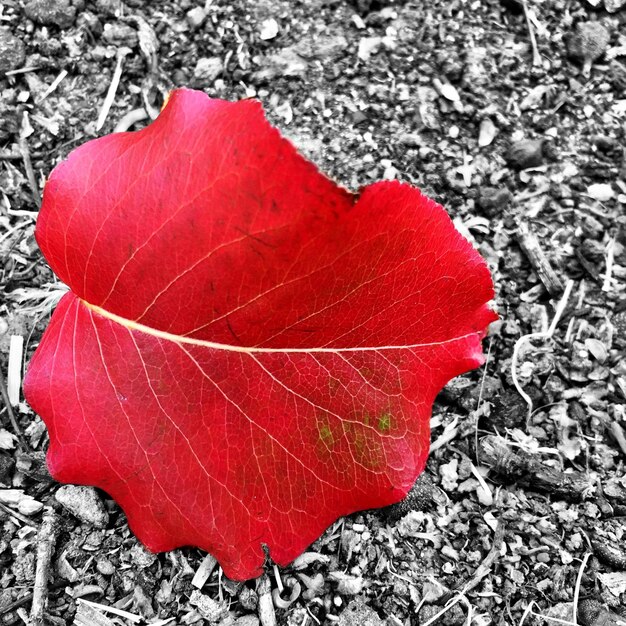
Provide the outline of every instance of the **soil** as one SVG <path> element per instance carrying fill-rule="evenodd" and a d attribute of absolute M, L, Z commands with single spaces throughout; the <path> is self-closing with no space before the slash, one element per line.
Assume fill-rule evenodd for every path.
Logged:
<path fill-rule="evenodd" d="M 626 156 L 626 7 L 618 0 L 439 0 L 407 2 L 329 0 L 213 1 L 63 0 L 0 1 L 0 366 L 6 379 L 12 337 L 24 338 L 26 362 L 38 342 L 59 288 L 32 235 L 45 176 L 74 146 L 118 128 L 142 128 L 173 86 L 190 86 L 225 99 L 260 98 L 270 119 L 319 167 L 351 190 L 384 177 L 412 182 L 443 204 L 493 268 L 500 318 L 486 339 L 487 365 L 453 381 L 438 397 L 433 413 L 433 450 L 426 470 L 407 500 L 391 508 L 352 515 L 335 523 L 297 564 L 245 584 L 229 582 L 208 556 L 192 548 L 152 556 L 136 541 L 118 507 L 101 492 L 62 487 L 48 477 L 44 460 L 47 438 L 43 425 L 23 401 L 12 408 L 6 397 L 0 420 L 0 625 L 27 623 L 32 603 L 35 623 L 65 624 L 271 624 L 274 616 L 280 624 L 555 624 L 618 625 L 626 621 L 626 359 Z M 47 545 L 55 547 L 50 567 L 33 591 L 37 563 L 45 566 Z M 101 110 L 118 66 L 122 76 L 108 113 Z M 19 360 L 19 340 L 13 339 L 13 352 Z"/>

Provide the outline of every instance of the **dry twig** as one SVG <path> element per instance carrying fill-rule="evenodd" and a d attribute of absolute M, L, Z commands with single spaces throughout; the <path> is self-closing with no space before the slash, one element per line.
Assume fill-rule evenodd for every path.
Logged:
<path fill-rule="evenodd" d="M 27 449 L 27 445 L 20 427 L 18 423 L 10 401 L 3 374 L 0 368 L 0 394 L 5 405 L 8 417 L 15 434 L 17 436 L 19 444 L 22 449 Z"/>
<path fill-rule="evenodd" d="M 257 590 L 259 600 L 258 601 L 258 613 L 261 626 L 277 626 L 277 624 L 271 590 L 271 584 L 267 574 L 263 574 L 259 580 Z"/>
<path fill-rule="evenodd" d="M 580 589 L 582 580 L 582 576 L 588 560 L 591 555 L 588 551 L 584 556 L 578 573 L 575 587 L 573 600 L 572 619 L 575 624 L 577 623 L 577 609 L 580 593 Z"/>
<path fill-rule="evenodd" d="M 536 235 L 531 229 L 526 221 L 521 221 L 518 226 L 516 234 L 517 241 L 527 257 L 530 263 L 548 292 L 553 296 L 560 294 L 563 290 L 563 285 L 561 280 L 552 267 L 540 244 Z"/>
<path fill-rule="evenodd" d="M 37 208 L 41 208 L 41 200 L 39 190 L 32 165 L 29 148 L 26 138 L 26 128 L 28 124 L 26 112 L 22 122 L 22 128 L 19 134 L 18 146 L 23 162 L 27 179 L 30 187 L 32 196 Z"/>
<path fill-rule="evenodd" d="M 594 485 L 587 474 L 576 471 L 566 473 L 558 469 L 543 464 L 537 455 L 532 455 L 522 450 L 512 451 L 504 438 L 490 435 L 481 440 L 481 451 L 483 462 L 495 472 L 533 490 L 549 493 L 557 497 L 570 501 L 581 501 Z"/>
<path fill-rule="evenodd" d="M 149 116 L 145 109 L 141 107 L 132 110 L 125 114 L 118 122 L 113 131 L 115 133 L 128 131 L 128 129 L 138 122 L 146 120 Z"/>
<path fill-rule="evenodd" d="M 525 392 L 518 381 L 517 372 L 519 354 L 523 345 L 533 339 L 548 339 L 552 337 L 568 302 L 570 294 L 572 290 L 574 282 L 570 280 L 566 287 L 562 297 L 557 306 L 552 323 L 547 331 L 527 334 L 522 336 L 516 341 L 513 352 L 511 371 L 511 375 L 513 383 L 521 397 L 525 400 L 529 408 L 528 415 L 528 422 L 532 414 L 533 406 L 533 402 L 529 395 Z"/>
<path fill-rule="evenodd" d="M 128 47 L 122 47 L 118 49 L 116 60 L 116 66 L 106 95 L 96 123 L 96 130 L 100 130 L 103 126 L 106 120 L 111 107 L 115 99 L 116 94 L 120 81 L 122 73 L 122 66 L 124 57 L 128 55 L 131 51 Z"/>
<path fill-rule="evenodd" d="M 615 238 L 612 238 L 609 242 L 606 249 L 606 269 L 603 283 L 602 288 L 603 291 L 607 292 L 611 291 L 612 274 L 614 262 L 615 244 Z"/>
<path fill-rule="evenodd" d="M 617 421 L 613 421 L 610 426 L 610 431 L 612 435 L 616 441 L 624 455 L 626 455 L 626 435 L 623 428 L 621 426 Z"/>
<path fill-rule="evenodd" d="M 67 70 L 63 69 L 60 73 L 50 85 L 42 95 L 37 98 L 36 103 L 37 104 L 41 103 L 44 100 L 56 90 L 59 85 L 64 79 L 68 74 Z"/>
<path fill-rule="evenodd" d="M 217 560 L 211 554 L 207 554 L 193 577 L 191 584 L 198 589 L 202 589 L 202 588 L 210 576 L 217 564 Z"/>
<path fill-rule="evenodd" d="M 536 39 L 533 27 L 530 19 L 528 7 L 527 0 L 522 0 L 523 8 L 528 30 L 532 49 L 533 57 L 533 66 L 538 67 L 542 66 L 542 61 L 541 56 L 538 50 Z"/>
<path fill-rule="evenodd" d="M 31 622 L 31 626 L 44 626 L 44 614 L 47 606 L 48 596 L 48 579 L 50 571 L 50 567 L 58 530 L 56 513 L 50 509 L 44 516 L 37 540 L 37 557 L 35 579 L 33 591 L 33 599 L 30 618 Z"/>

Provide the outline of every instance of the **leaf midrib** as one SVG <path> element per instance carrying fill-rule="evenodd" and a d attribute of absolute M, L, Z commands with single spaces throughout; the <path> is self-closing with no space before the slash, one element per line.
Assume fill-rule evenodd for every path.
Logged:
<path fill-rule="evenodd" d="M 473 332 L 460 336 L 441 341 L 411 344 L 407 345 L 392 345 L 338 348 L 326 347 L 292 348 L 270 348 L 239 346 L 191 338 L 191 337 L 178 335 L 159 330 L 123 317 L 92 304 L 82 299 L 79 299 L 82 304 L 91 311 L 128 329 L 136 331 L 167 341 L 179 344 L 186 344 L 218 350 L 250 354 L 257 353 L 269 354 L 274 353 L 338 353 L 372 351 L 412 349 L 423 348 L 445 345 L 474 336 L 480 333 Z"/>

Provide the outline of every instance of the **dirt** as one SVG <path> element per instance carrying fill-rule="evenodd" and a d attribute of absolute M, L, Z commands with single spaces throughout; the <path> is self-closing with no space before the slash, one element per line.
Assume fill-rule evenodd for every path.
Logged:
<path fill-rule="evenodd" d="M 79 0 L 5 0 L 0 3 L 0 243 L 2 290 L 0 297 L 0 365 L 6 378 L 12 336 L 25 339 L 25 361 L 37 345 L 59 287 L 37 248 L 33 233 L 44 176 L 75 146 L 120 127 L 141 128 L 158 109 L 168 88 L 187 85 L 224 99 L 260 98 L 271 120 L 324 171 L 352 190 L 383 177 L 410 181 L 443 204 L 488 261 L 494 273 L 500 318 L 484 342 L 489 357 L 483 369 L 456 379 L 440 395 L 433 410 L 433 448 L 427 469 L 406 501 L 388 509 L 357 514 L 337 522 L 311 549 L 310 559 L 246 584 L 229 582 L 199 550 L 185 549 L 155 556 L 145 551 L 129 531 L 123 514 L 105 494 L 63 491 L 64 506 L 55 496 L 60 486 L 48 477 L 43 459 L 48 440 L 40 421 L 23 401 L 13 408 L 25 444 L 20 446 L 5 402 L 0 412 L 0 525 L 0 625 L 28 623 L 42 521 L 52 510 L 58 520 L 45 623 L 60 624 L 262 624 L 331 624 L 617 624 L 626 617 L 626 437 L 625 295 L 626 257 L 626 9 L 619 0 L 500 0 L 404 2 L 330 0 L 234 2 Z M 96 125 L 117 65 L 122 77 L 101 129 Z"/>

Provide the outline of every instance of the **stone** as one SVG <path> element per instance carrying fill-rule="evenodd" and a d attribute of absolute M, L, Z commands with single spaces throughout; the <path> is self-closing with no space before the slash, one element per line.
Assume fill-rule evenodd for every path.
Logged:
<path fill-rule="evenodd" d="M 207 16 L 206 12 L 203 7 L 195 7 L 186 13 L 186 19 L 189 26 L 192 30 L 198 29 L 205 21 Z"/>
<path fill-rule="evenodd" d="M 116 569 L 112 562 L 108 559 L 104 558 L 99 558 L 96 562 L 96 568 L 99 573 L 105 576 L 111 576 L 115 573 Z"/>
<path fill-rule="evenodd" d="M 358 50 L 357 55 L 360 59 L 364 61 L 368 61 L 372 55 L 376 53 L 380 48 L 382 44 L 382 37 L 363 37 L 359 42 Z"/>
<path fill-rule="evenodd" d="M 55 495 L 55 499 L 73 515 L 82 522 L 100 528 L 104 528 L 108 523 L 109 517 L 99 496 L 93 487 L 69 485 L 64 485 L 58 489 Z"/>
<path fill-rule="evenodd" d="M 478 206 L 482 209 L 485 215 L 492 218 L 503 213 L 503 211 L 513 202 L 513 194 L 507 188 L 499 187 L 484 187 L 480 189 L 477 201 Z"/>
<path fill-rule="evenodd" d="M 259 620 L 257 616 L 253 614 L 246 614 L 239 617 L 235 620 L 235 626 L 259 626 Z"/>
<path fill-rule="evenodd" d="M 14 560 L 10 568 L 11 572 L 15 578 L 15 582 L 19 585 L 32 585 L 35 577 L 35 553 L 32 551 L 27 551 L 23 549 L 18 550 Z"/>
<path fill-rule="evenodd" d="M 398 137 L 398 141 L 400 144 L 408 147 L 417 148 L 424 144 L 424 141 L 422 137 L 419 133 L 403 133 Z"/>
<path fill-rule="evenodd" d="M 383 622 L 376 612 L 364 602 L 362 598 L 358 597 L 351 601 L 338 617 L 337 626 L 383 626 Z"/>
<path fill-rule="evenodd" d="M 103 31 L 103 27 L 101 22 L 99 18 L 93 13 L 89 11 L 82 11 L 78 16 L 76 24 L 80 29 L 80 27 L 88 29 L 93 35 L 97 37 L 101 35 Z"/>
<path fill-rule="evenodd" d="M 613 198 L 615 194 L 615 192 L 610 184 L 606 183 L 596 183 L 590 185 L 587 190 L 587 194 L 592 198 L 601 202 L 606 202 Z"/>
<path fill-rule="evenodd" d="M 139 39 L 137 31 L 129 25 L 119 22 L 110 24 L 110 23 L 105 24 L 104 27 L 102 38 L 106 43 L 114 45 L 118 47 L 125 46 L 131 49 L 138 45 Z"/>
<path fill-rule="evenodd" d="M 568 52 L 571 57 L 578 59 L 583 63 L 583 68 L 582 73 L 585 77 L 589 76 L 592 64 L 596 60 L 604 54 L 610 42 L 610 34 L 606 27 L 599 22 L 593 21 L 588 22 L 578 22 L 576 31 L 567 38 L 567 42 Z"/>
<path fill-rule="evenodd" d="M 9 480 L 14 469 L 15 463 L 13 459 L 7 455 L 0 455 L 0 482 L 7 483 Z"/>
<path fill-rule="evenodd" d="M 279 26 L 277 21 L 273 18 L 268 18 L 262 22 L 260 27 L 259 38 L 264 41 L 268 41 L 274 39 L 278 34 L 279 30 Z"/>
<path fill-rule="evenodd" d="M 0 74 L 22 67 L 25 59 L 25 51 L 23 42 L 17 37 L 7 28 L 0 28 Z"/>
<path fill-rule="evenodd" d="M 440 129 L 440 118 L 439 108 L 437 104 L 438 95 L 435 89 L 426 85 L 418 85 L 416 91 L 416 98 L 418 105 L 418 112 L 421 122 L 426 128 L 433 129 Z"/>
<path fill-rule="evenodd" d="M 96 0 L 95 4 L 98 11 L 102 16 L 107 17 L 114 17 L 118 16 L 121 12 L 121 0 Z"/>
<path fill-rule="evenodd" d="M 489 54 L 486 47 L 469 47 L 465 54 L 465 62 L 463 76 L 463 84 L 470 88 L 479 89 L 485 86 L 490 81 L 490 75 L 487 69 L 487 63 Z"/>
<path fill-rule="evenodd" d="M 279 50 L 268 56 L 259 58 L 260 69 L 253 74 L 253 82 L 269 81 L 279 76 L 292 77 L 302 77 L 306 73 L 308 66 L 307 62 L 296 50 L 295 46 L 290 46 Z"/>
<path fill-rule="evenodd" d="M 326 36 L 310 36 L 303 39 L 295 46 L 295 51 L 302 57 L 306 59 L 314 59 L 324 62 L 328 62 L 341 55 L 345 54 L 348 44 L 347 39 L 342 35 L 331 34 Z"/>
<path fill-rule="evenodd" d="M 212 84 L 224 70 L 222 60 L 218 57 L 209 57 L 207 58 L 200 58 L 197 62 L 194 72 L 194 77 L 198 83 L 207 84 Z"/>
<path fill-rule="evenodd" d="M 70 2 L 70 0 L 31 0 L 24 5 L 24 12 L 26 16 L 34 22 L 39 24 L 51 26 L 57 26 L 62 29 L 68 28 L 73 25 L 76 18 L 76 9 Z"/>
<path fill-rule="evenodd" d="M 529 168 L 538 167 L 542 164 L 544 159 L 543 148 L 544 140 L 540 139 L 534 140 L 526 139 L 517 141 L 511 144 L 507 153 L 506 159 L 510 166 L 516 169 L 521 170 Z"/>
<path fill-rule="evenodd" d="M 482 120 L 480 124 L 479 130 L 478 143 L 479 147 L 485 147 L 491 144 L 497 134 L 497 128 L 491 119 L 487 117 Z"/>
<path fill-rule="evenodd" d="M 190 604 L 196 607 L 199 613 L 211 624 L 216 624 L 227 616 L 229 612 L 227 604 L 225 602 L 221 602 L 201 593 L 197 590 L 193 590 L 189 599 Z"/>
<path fill-rule="evenodd" d="M 130 554 L 133 562 L 136 567 L 140 569 L 144 569 L 150 566 L 157 560 L 157 556 L 153 553 L 150 552 L 141 545 L 137 543 L 131 547 Z"/>
<path fill-rule="evenodd" d="M 614 13 L 618 11 L 626 6 L 626 0 L 605 0 L 605 6 L 606 10 L 610 13 Z"/>

